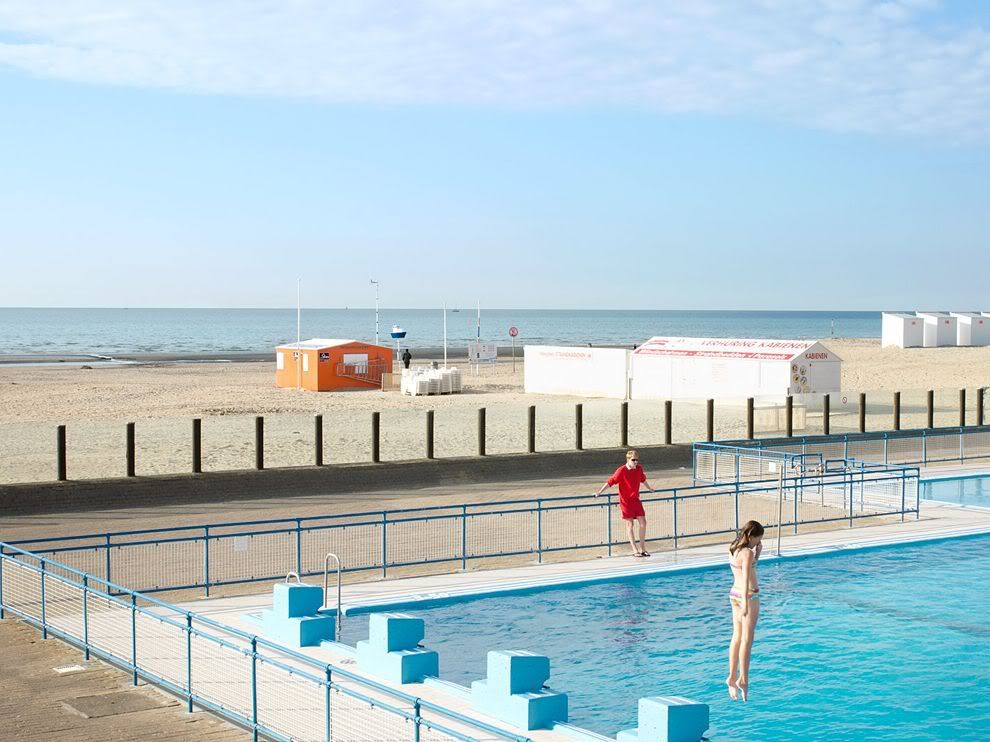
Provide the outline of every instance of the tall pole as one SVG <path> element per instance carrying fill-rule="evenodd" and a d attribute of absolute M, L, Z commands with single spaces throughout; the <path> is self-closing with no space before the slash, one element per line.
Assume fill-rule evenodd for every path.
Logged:
<path fill-rule="evenodd" d="M 297 392 L 301 387 L 302 363 L 301 334 L 301 278 L 297 278 L 297 352 L 296 357 L 297 379 Z"/>
<path fill-rule="evenodd" d="M 379 341 L 379 281 L 371 279 L 370 283 L 375 286 L 375 344 L 378 345 Z"/>
<path fill-rule="evenodd" d="M 477 320 L 476 339 L 479 344 L 480 342 L 481 321 L 480 308 L 480 300 L 478 300 L 477 307 Z"/>
<path fill-rule="evenodd" d="M 447 328 L 446 309 L 446 305 L 443 301 L 443 339 L 444 361 L 444 368 L 447 369 Z"/>

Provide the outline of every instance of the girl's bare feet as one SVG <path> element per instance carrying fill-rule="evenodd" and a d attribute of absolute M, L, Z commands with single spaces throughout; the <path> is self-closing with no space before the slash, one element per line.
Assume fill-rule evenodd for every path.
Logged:
<path fill-rule="evenodd" d="M 728 691 L 729 695 L 732 700 L 738 700 L 738 687 L 734 678 L 730 677 L 726 679 L 726 684 L 728 687 Z"/>
<path fill-rule="evenodd" d="M 738 688 L 741 693 L 742 700 L 745 702 L 748 701 L 748 679 L 739 678 L 736 683 Z"/>

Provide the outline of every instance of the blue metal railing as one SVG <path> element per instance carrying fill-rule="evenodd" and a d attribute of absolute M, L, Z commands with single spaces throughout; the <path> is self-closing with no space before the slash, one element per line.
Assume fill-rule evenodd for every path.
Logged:
<path fill-rule="evenodd" d="M 548 553 L 599 548 L 611 554 L 613 545 L 624 543 L 614 497 L 583 495 L 346 513 L 342 514 L 137 530 L 10 542 L 42 556 L 56 558 L 115 584 L 123 583 L 143 592 L 197 588 L 207 593 L 216 586 L 277 580 L 290 571 L 303 575 L 321 575 L 326 551 L 340 554 L 345 572 L 378 571 L 385 577 L 393 570 L 412 566 L 449 564 L 465 570 L 474 560 L 532 555 L 539 561 Z M 773 526 L 776 516 L 764 507 L 778 498 L 777 476 L 767 480 L 672 488 L 644 494 L 642 498 L 648 517 L 648 540 L 678 547 L 683 539 L 730 534 L 752 515 Z M 784 492 L 797 492 L 791 525 L 848 521 L 878 515 L 918 514 L 918 470 L 900 467 L 886 470 L 823 472 L 818 477 L 785 477 Z M 855 482 L 877 492 L 904 489 L 904 501 L 876 496 L 871 507 L 857 507 L 836 493 L 849 491 Z M 812 509 L 801 497 L 812 487 L 821 493 L 818 509 Z"/>
<path fill-rule="evenodd" d="M 392 719 L 411 723 L 409 740 L 419 739 L 421 729 L 428 729 L 458 740 L 494 739 L 528 742 L 528 737 L 512 733 L 440 705 L 404 692 L 201 615 L 5 543 L 0 543 L 0 619 L 8 612 L 39 628 L 46 638 L 49 634 L 83 649 L 85 657 L 96 656 L 130 672 L 135 685 L 142 678 L 186 700 L 189 712 L 198 705 L 250 730 L 256 740 L 261 735 L 278 740 L 298 739 L 298 704 L 280 714 L 267 705 L 269 698 L 277 702 L 290 684 L 304 697 L 307 690 L 321 689 L 322 708 L 310 707 L 310 728 L 319 715 L 319 734 L 305 734 L 305 738 L 330 738 L 333 725 L 368 728 L 369 715 L 384 727 Z M 238 683 L 224 673 L 223 662 L 237 657 L 251 670 L 241 674 L 250 702 L 223 701 L 207 688 L 213 683 Z M 335 692 L 368 707 L 359 713 L 345 707 L 334 710 L 331 696 Z M 225 650 L 226 658 L 209 665 L 202 657 L 210 655 L 210 647 Z M 280 671 L 276 681 L 259 679 L 260 665 Z M 154 642 L 154 651 L 143 657 L 139 650 L 142 640 Z M 127 656 L 120 652 L 119 640 L 122 629 L 127 636 Z M 102 606 L 99 621 L 94 620 L 94 602 Z M 57 618 L 49 615 L 49 606 L 57 606 Z M 200 686 L 194 685 L 194 665 Z M 180 667 L 183 682 L 174 677 Z M 143 636 L 138 626 L 148 626 Z M 50 588 L 57 587 L 56 598 Z"/>
<path fill-rule="evenodd" d="M 784 447 L 791 448 L 798 446 L 806 453 L 816 448 L 842 446 L 842 458 L 872 459 L 873 463 L 927 466 L 931 464 L 983 459 L 990 458 L 990 426 L 966 426 L 947 428 L 834 434 L 720 441 L 720 445 L 754 448 L 766 451 Z"/>

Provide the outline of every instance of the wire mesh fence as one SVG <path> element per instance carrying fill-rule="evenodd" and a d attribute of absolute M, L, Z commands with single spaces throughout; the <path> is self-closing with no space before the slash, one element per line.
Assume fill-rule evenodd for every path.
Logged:
<path fill-rule="evenodd" d="M 135 684 L 141 679 L 154 683 L 185 700 L 191 712 L 195 705 L 212 711 L 267 738 L 278 740 L 324 740 L 328 742 L 354 742 L 368 738 L 369 730 L 374 730 L 375 738 L 401 740 L 523 740 L 519 736 L 435 703 L 430 703 L 334 665 L 326 663 L 216 621 L 7 544 L 0 544 L 0 618 L 15 616 L 39 628 L 45 636 L 54 636 L 131 673 Z"/>

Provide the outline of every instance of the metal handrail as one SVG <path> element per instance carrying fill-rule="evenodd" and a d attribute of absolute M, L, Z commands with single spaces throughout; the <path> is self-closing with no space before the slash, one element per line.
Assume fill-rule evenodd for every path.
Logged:
<path fill-rule="evenodd" d="M 336 561 L 337 587 L 336 615 L 335 617 L 336 625 L 336 637 L 339 641 L 342 628 L 342 619 L 343 615 L 342 611 L 341 590 L 342 566 L 340 558 L 334 553 L 327 553 L 324 562 L 324 608 L 328 608 L 329 582 L 329 567 L 331 558 Z"/>

